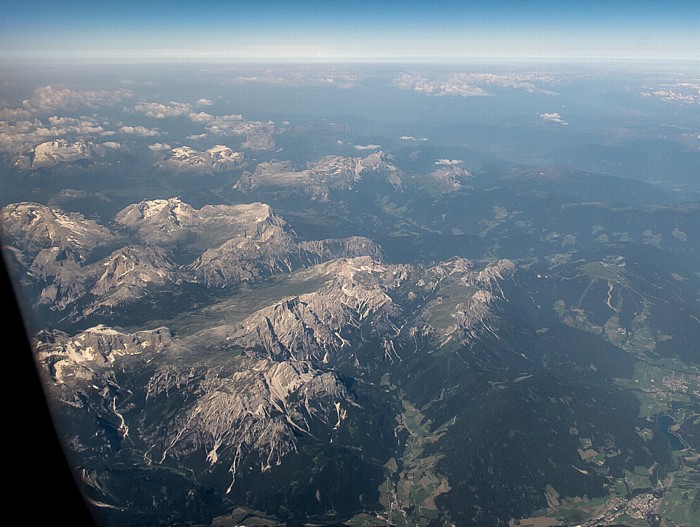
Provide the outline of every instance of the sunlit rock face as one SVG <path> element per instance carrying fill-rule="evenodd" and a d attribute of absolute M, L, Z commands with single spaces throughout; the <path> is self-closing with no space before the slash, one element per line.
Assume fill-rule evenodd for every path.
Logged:
<path fill-rule="evenodd" d="M 80 137 L 76 142 L 65 139 L 57 139 L 37 144 L 27 153 L 15 159 L 14 167 L 22 169 L 30 169 L 51 168 L 60 165 L 66 165 L 78 162 L 92 162 L 104 158 L 111 152 L 119 151 L 123 148 L 116 142 L 95 143 Z"/>
<path fill-rule="evenodd" d="M 403 172 L 391 163 L 391 156 L 380 151 L 361 157 L 326 156 L 315 162 L 309 162 L 307 168 L 299 169 L 289 161 L 271 161 L 258 164 L 254 173 L 246 172 L 237 182 L 233 188 L 249 194 L 257 189 L 264 190 L 287 189 L 294 193 L 302 192 L 317 200 L 328 201 L 330 192 L 334 190 L 349 191 L 366 181 L 377 179 L 386 183 L 397 189 L 401 188 Z"/>
<path fill-rule="evenodd" d="M 457 165 L 458 166 L 446 166 L 429 173 L 427 176 L 428 181 L 433 183 L 443 192 L 455 192 L 465 187 L 468 183 L 472 175 L 470 172 L 461 166 Z"/>
<path fill-rule="evenodd" d="M 234 170 L 243 166 L 245 157 L 242 152 L 236 152 L 224 145 L 217 145 L 201 152 L 187 146 L 175 148 L 169 151 L 157 164 L 161 169 L 182 172 L 211 173 Z"/>
<path fill-rule="evenodd" d="M 111 314 L 115 307 L 139 302 L 151 294 L 173 291 L 185 283 L 199 284 L 207 288 L 223 288 L 245 283 L 255 283 L 275 274 L 288 273 L 298 268 L 337 258 L 365 255 L 381 258 L 381 249 L 367 238 L 358 237 L 300 242 L 282 218 L 275 214 L 268 205 L 260 203 L 233 205 L 208 205 L 196 210 L 178 198 L 143 201 L 126 207 L 114 216 L 118 233 L 80 215 L 32 203 L 16 204 L 3 208 L 3 222 L 18 265 L 24 269 L 26 282 L 42 286 L 38 302 L 52 310 L 78 309 L 81 317 Z M 122 246 L 98 261 L 92 255 L 101 250 L 130 241 L 138 243 Z M 189 263 L 174 263 L 173 254 L 182 254 L 182 247 L 195 259 Z"/>

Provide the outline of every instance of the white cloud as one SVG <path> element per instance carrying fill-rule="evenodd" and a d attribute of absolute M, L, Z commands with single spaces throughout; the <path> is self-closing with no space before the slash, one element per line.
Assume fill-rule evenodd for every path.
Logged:
<path fill-rule="evenodd" d="M 201 98 L 196 101 L 195 105 L 200 107 L 203 106 L 210 106 L 214 103 L 209 99 L 203 98 Z"/>
<path fill-rule="evenodd" d="M 81 122 L 79 119 L 67 117 L 55 116 L 50 116 L 48 119 L 49 123 L 54 126 L 64 126 L 77 125 Z"/>
<path fill-rule="evenodd" d="M 92 135 L 104 133 L 104 128 L 92 118 L 83 116 L 79 119 L 66 117 L 54 116 L 50 116 L 48 119 L 50 125 L 57 135 L 75 134 L 82 135 Z"/>
<path fill-rule="evenodd" d="M 150 145 L 149 144 L 148 148 L 153 151 L 158 151 L 169 150 L 171 149 L 171 145 L 163 143 L 155 143 Z"/>
<path fill-rule="evenodd" d="M 272 135 L 275 131 L 274 122 L 247 121 L 241 114 L 215 115 L 204 112 L 195 112 L 191 104 L 172 101 L 167 104 L 141 101 L 134 106 L 134 111 L 142 113 L 151 118 L 162 119 L 176 117 L 183 117 L 197 124 L 203 124 L 209 134 L 217 136 L 247 136 L 245 148 L 262 149 L 274 149 L 274 142 Z M 197 137 L 196 133 L 191 137 Z"/>
<path fill-rule="evenodd" d="M 256 121 L 246 121 L 241 114 L 235 114 L 231 115 L 216 116 L 215 119 L 207 123 L 207 129 L 211 134 L 224 136 L 231 135 L 254 135 L 264 133 L 268 134 L 274 132 L 274 123 L 270 121 L 266 122 Z"/>
<path fill-rule="evenodd" d="M 107 142 L 101 143 L 104 147 L 111 149 L 121 151 L 126 149 L 120 143 L 116 142 L 111 141 Z"/>
<path fill-rule="evenodd" d="M 245 121 L 242 115 L 237 114 L 228 115 L 218 116 L 214 119 L 208 122 L 207 126 L 210 132 L 219 135 L 224 135 L 229 132 L 239 135 L 241 134 L 236 132 Z"/>
<path fill-rule="evenodd" d="M 205 133 L 201 134 L 195 134 L 187 136 L 186 138 L 190 140 L 202 140 L 206 138 L 207 138 L 207 134 Z"/>
<path fill-rule="evenodd" d="M 186 116 L 192 113 L 192 106 L 187 103 L 170 102 L 168 105 L 154 102 L 139 102 L 134 107 L 134 111 L 145 114 L 148 117 L 159 119 L 164 119 L 170 117 L 179 117 Z"/>
<path fill-rule="evenodd" d="M 553 77 L 533 73 L 529 74 L 520 74 L 512 73 L 508 74 L 474 73 L 451 73 L 431 78 L 418 74 L 402 73 L 395 78 L 393 83 L 400 88 L 437 96 L 453 95 L 468 96 L 491 96 L 482 86 L 493 86 L 520 89 L 530 92 L 536 92 L 551 95 L 557 95 L 556 92 L 538 87 L 539 83 L 551 84 L 557 81 Z"/>
<path fill-rule="evenodd" d="M 42 111 L 48 111 L 59 108 L 68 108 L 80 106 L 94 107 L 109 104 L 114 104 L 124 99 L 133 97 L 133 92 L 127 89 L 109 90 L 75 90 L 68 88 L 55 88 L 50 85 L 35 89 L 34 95 L 29 101 L 25 101 L 25 107 L 30 106 Z"/>
<path fill-rule="evenodd" d="M 18 153 L 42 142 L 59 136 L 58 132 L 44 126 L 42 122 L 37 118 L 32 120 L 20 120 L 12 122 L 6 121 L 0 121 L 0 149 L 7 152 Z"/>
<path fill-rule="evenodd" d="M 428 139 L 424 137 L 420 138 L 417 138 L 413 136 L 409 136 L 405 135 L 404 136 L 400 136 L 399 139 L 405 141 L 422 141 L 420 142 L 428 141 Z"/>
<path fill-rule="evenodd" d="M 689 82 L 678 82 L 669 84 L 661 84 L 655 89 L 641 92 L 641 97 L 655 97 L 664 100 L 684 103 L 689 104 L 696 103 L 700 103 L 700 84 Z"/>
<path fill-rule="evenodd" d="M 19 120 L 32 118 L 36 111 L 32 108 L 3 108 L 0 112 L 0 120 L 5 121 L 15 121 Z"/>
<path fill-rule="evenodd" d="M 275 69 L 268 68 L 251 70 L 236 76 L 233 80 L 237 83 L 257 83 L 284 86 L 332 86 L 343 89 L 358 86 L 364 77 L 337 67 L 326 67 L 312 68 L 306 67 L 299 69 L 291 67 Z"/>
<path fill-rule="evenodd" d="M 198 123 L 207 123 L 212 121 L 216 119 L 213 115 L 203 112 L 196 113 L 192 112 L 188 114 L 188 118 L 193 122 Z"/>
<path fill-rule="evenodd" d="M 565 125 L 569 124 L 563 120 L 561 116 L 557 113 L 542 113 L 538 115 L 543 119 L 543 120 L 564 125 Z"/>
<path fill-rule="evenodd" d="M 204 124 L 209 132 L 216 135 L 241 135 L 253 132 L 260 132 L 262 128 L 262 123 L 247 121 L 239 114 L 223 115 L 217 116 L 204 112 L 195 112 L 191 104 L 172 101 L 167 104 L 141 101 L 134 106 L 135 111 L 144 114 L 148 117 L 159 119 L 184 117 L 197 124 Z"/>
<path fill-rule="evenodd" d="M 463 160 L 437 159 L 435 162 L 436 165 L 441 165 L 450 166 L 461 165 L 463 162 Z"/>
<path fill-rule="evenodd" d="M 376 150 L 381 148 L 381 145 L 378 145 L 371 144 L 367 145 L 356 145 L 353 147 L 357 150 Z"/>
<path fill-rule="evenodd" d="M 151 129 L 141 126 L 135 126 L 137 127 L 129 126 L 122 126 L 118 131 L 124 134 L 135 135 L 141 137 L 151 137 L 160 135 L 160 132 L 156 129 Z"/>
<path fill-rule="evenodd" d="M 468 78 L 453 77 L 449 78 L 442 77 L 431 80 L 420 75 L 414 75 L 402 73 L 394 80 L 394 84 L 402 89 L 410 90 L 431 95 L 450 95 L 473 96 L 485 96 L 490 95 L 480 87 L 473 85 L 473 82 Z"/>
<path fill-rule="evenodd" d="M 48 140 L 69 136 L 93 136 L 105 134 L 104 128 L 91 117 L 72 118 L 56 116 L 51 116 L 47 118 L 48 124 L 38 118 L 30 119 L 12 119 L 0 120 L 0 150 L 16 154 L 25 152 L 37 145 Z M 20 116 L 22 112 L 10 112 L 7 116 Z"/>

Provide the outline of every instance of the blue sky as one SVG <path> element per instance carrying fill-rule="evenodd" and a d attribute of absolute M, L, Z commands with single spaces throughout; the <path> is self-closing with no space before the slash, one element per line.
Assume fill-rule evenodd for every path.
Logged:
<path fill-rule="evenodd" d="M 697 0 L 635 1 L 623 0 L 593 1 L 577 4 L 565 1 L 505 1 L 400 2 L 259 0 L 241 1 L 204 0 L 196 2 L 149 0 L 44 2 L 31 0 L 8 2 L 0 0 L 0 54 L 4 59 L 100 62 L 222 61 L 428 61 L 627 59 L 700 59 L 700 4 Z"/>

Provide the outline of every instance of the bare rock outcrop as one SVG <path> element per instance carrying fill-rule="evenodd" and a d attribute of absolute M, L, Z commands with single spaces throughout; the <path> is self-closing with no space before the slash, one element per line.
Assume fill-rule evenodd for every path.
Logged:
<path fill-rule="evenodd" d="M 204 151 L 198 151 L 188 146 L 174 148 L 165 154 L 161 160 L 157 163 L 158 167 L 165 170 L 173 170 L 179 172 L 212 173 L 238 169 L 243 166 L 245 157 L 242 152 L 236 152 L 224 145 L 216 145 Z"/>
<path fill-rule="evenodd" d="M 322 201 L 327 200 L 330 190 L 351 190 L 367 178 L 372 176 L 381 178 L 396 188 L 401 188 L 403 173 L 391 163 L 391 156 L 379 151 L 364 157 L 327 156 L 317 161 L 308 163 L 306 169 L 297 169 L 290 161 L 271 161 L 258 164 L 254 173 L 246 172 L 233 187 L 247 193 L 259 188 L 269 190 L 279 190 L 284 189 L 302 192 Z"/>

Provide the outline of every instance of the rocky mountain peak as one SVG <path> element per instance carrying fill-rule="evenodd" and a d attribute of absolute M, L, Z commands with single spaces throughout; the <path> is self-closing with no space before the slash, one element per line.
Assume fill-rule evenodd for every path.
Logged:
<path fill-rule="evenodd" d="M 41 204 L 28 202 L 9 204 L 1 210 L 0 217 L 3 231 L 10 242 L 21 246 L 24 251 L 34 255 L 43 248 L 50 248 L 69 249 L 78 253 L 81 259 L 96 247 L 113 242 L 115 237 L 111 231 L 93 220 L 89 220 L 79 213 L 67 212 Z"/>
<path fill-rule="evenodd" d="M 204 151 L 198 151 L 191 147 L 187 146 L 176 147 L 166 153 L 163 157 L 156 165 L 162 169 L 167 169 L 182 172 L 190 172 L 211 173 L 236 169 L 242 166 L 244 162 L 244 154 L 241 152 L 236 152 L 224 145 L 216 145 Z"/>
<path fill-rule="evenodd" d="M 299 169 L 290 161 L 275 161 L 260 163 L 254 173 L 246 172 L 233 187 L 242 192 L 250 192 L 259 188 L 282 188 L 297 191 L 301 190 L 319 200 L 326 202 L 330 189 L 349 190 L 361 182 L 365 174 L 372 172 L 380 173 L 391 184 L 397 188 L 401 185 L 401 171 L 390 162 L 390 157 L 381 151 L 372 153 L 365 157 L 350 157 L 335 155 L 329 155 L 317 160 L 308 162 L 305 169 Z"/>
<path fill-rule="evenodd" d="M 175 197 L 167 199 L 147 200 L 126 207 L 116 215 L 115 222 L 119 225 L 135 231 L 139 238 L 148 243 L 169 245 L 186 241 L 208 241 L 210 246 L 238 236 L 251 236 L 258 235 L 269 226 L 285 227 L 286 223 L 282 219 L 275 215 L 269 205 L 257 202 L 248 204 L 226 205 L 208 205 L 196 210 L 189 204 L 182 202 L 180 198 Z"/>
<path fill-rule="evenodd" d="M 229 340 L 247 349 L 260 348 L 272 357 L 292 357 L 296 360 L 327 361 L 328 355 L 337 352 L 349 344 L 343 333 L 366 323 L 373 324 L 377 331 L 382 331 L 391 326 L 390 319 L 399 312 L 387 292 L 386 275 L 396 275 L 395 270 L 374 261 L 368 256 L 337 260 L 317 267 L 316 273 L 332 277 L 320 290 L 287 298 L 274 305 L 257 311 L 244 320 L 237 328 L 233 328 Z"/>
<path fill-rule="evenodd" d="M 82 138 L 75 141 L 60 138 L 50 141 L 41 143 L 37 145 L 15 165 L 20 168 L 40 168 L 51 167 L 63 163 L 73 163 L 77 161 L 86 160 L 91 161 L 97 158 L 105 157 L 110 147 L 118 147 L 118 143 L 111 143 L 97 144 Z"/>
<path fill-rule="evenodd" d="M 177 224 L 181 223 L 185 220 L 191 218 L 194 214 L 194 210 L 190 205 L 185 203 L 178 197 L 163 199 L 144 200 L 137 204 L 130 205 L 118 213 L 115 219 L 117 223 L 128 226 L 137 226 L 144 223 L 148 223 L 161 222 L 170 218 Z"/>
<path fill-rule="evenodd" d="M 427 175 L 427 178 L 437 184 L 438 188 L 444 192 L 452 192 L 462 188 L 472 176 L 471 173 L 460 165 L 451 165 L 449 166 L 441 167 Z"/>
<path fill-rule="evenodd" d="M 142 246 L 127 246 L 114 252 L 101 263 L 102 272 L 90 292 L 97 298 L 87 310 L 87 315 L 101 308 L 107 308 L 127 302 L 135 301 L 143 297 L 148 289 L 158 289 L 170 285 L 178 285 L 183 282 L 182 273 L 169 257 L 166 251 L 160 247 Z"/>
<path fill-rule="evenodd" d="M 132 333 L 127 333 L 99 324 L 72 337 L 57 330 L 42 336 L 42 341 L 37 343 L 37 358 L 48 365 L 53 379 L 58 383 L 63 383 L 72 378 L 89 380 L 98 374 L 97 369 L 108 368 L 120 357 L 130 355 L 155 354 L 163 352 L 173 341 L 173 335 L 166 327 Z"/>

